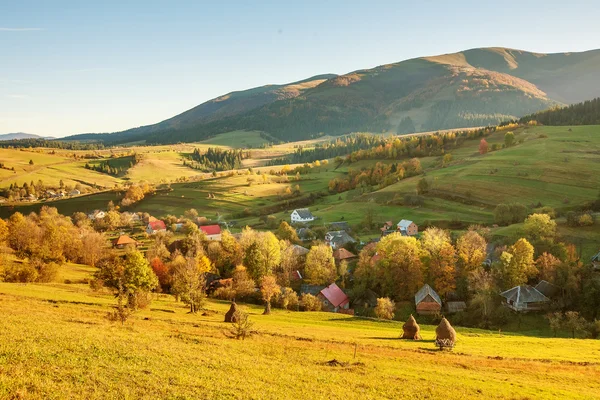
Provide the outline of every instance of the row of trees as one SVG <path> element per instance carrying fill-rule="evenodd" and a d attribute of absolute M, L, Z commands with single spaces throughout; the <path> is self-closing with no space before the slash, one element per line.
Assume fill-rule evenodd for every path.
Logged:
<path fill-rule="evenodd" d="M 600 124 L 600 97 L 595 99 L 561 108 L 557 107 L 552 109 L 532 114 L 521 118 L 519 122 L 526 123 L 533 121 L 546 125 L 562 126 L 567 125 L 595 125 Z"/>
<path fill-rule="evenodd" d="M 250 152 L 241 150 L 226 150 L 212 147 L 205 151 L 196 148 L 189 156 L 190 161 L 183 160 L 183 165 L 188 167 L 205 171 L 221 171 L 237 169 L 241 168 L 243 159 L 250 158 Z"/>
<path fill-rule="evenodd" d="M 98 164 L 94 164 L 86 163 L 85 168 L 110 175 L 115 176 L 121 175 L 129 169 L 139 163 L 141 159 L 141 155 L 133 154 L 135 155 L 118 158 L 113 159 L 101 162 Z"/>
<path fill-rule="evenodd" d="M 337 178 L 330 180 L 328 187 L 330 192 L 339 193 L 354 189 L 357 187 L 366 187 L 377 186 L 381 188 L 391 185 L 405 178 L 417 175 L 423 172 L 419 159 L 414 158 L 404 162 L 388 164 L 378 162 L 373 166 L 369 168 L 366 167 L 359 170 L 349 170 L 347 177 L 343 179 Z"/>

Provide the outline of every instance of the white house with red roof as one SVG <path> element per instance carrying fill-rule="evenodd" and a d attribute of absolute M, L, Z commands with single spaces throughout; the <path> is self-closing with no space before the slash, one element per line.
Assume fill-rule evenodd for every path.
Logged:
<path fill-rule="evenodd" d="M 220 226 L 215 224 L 216 225 L 211 225 L 201 226 L 199 227 L 202 232 L 206 235 L 209 240 L 221 241 L 221 230 Z"/>
<path fill-rule="evenodd" d="M 317 296 L 322 302 L 325 309 L 332 312 L 337 312 L 341 309 L 345 310 L 349 309 L 350 302 L 348 296 L 333 282 L 332 284 L 325 288 L 321 290 Z"/>
<path fill-rule="evenodd" d="M 146 232 L 151 235 L 156 233 L 159 232 L 166 232 L 166 226 L 164 222 L 160 220 L 157 220 L 149 222 L 146 228 Z"/>

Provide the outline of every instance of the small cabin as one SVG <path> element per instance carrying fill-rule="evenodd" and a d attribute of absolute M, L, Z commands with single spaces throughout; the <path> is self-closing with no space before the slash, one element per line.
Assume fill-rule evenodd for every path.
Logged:
<path fill-rule="evenodd" d="M 341 310 L 349 310 L 350 301 L 347 295 L 333 282 L 332 284 L 325 288 L 321 290 L 317 296 L 321 301 L 325 310 L 332 312 L 338 312 Z"/>
<path fill-rule="evenodd" d="M 504 298 L 504 305 L 509 308 L 515 311 L 519 312 L 542 311 L 550 301 L 547 297 L 534 287 L 527 285 L 520 285 L 499 294 Z"/>
<path fill-rule="evenodd" d="M 307 208 L 304 208 L 300 209 L 296 209 L 291 213 L 291 217 L 290 218 L 292 223 L 302 223 L 311 222 L 315 220 L 315 218 L 311 212 Z"/>
<path fill-rule="evenodd" d="M 404 236 L 414 236 L 418 234 L 418 227 L 413 221 L 402 219 L 397 225 L 397 230 Z"/>
<path fill-rule="evenodd" d="M 440 313 L 442 306 L 442 302 L 438 294 L 426 283 L 415 295 L 415 300 L 416 310 L 419 315 L 435 315 Z"/>

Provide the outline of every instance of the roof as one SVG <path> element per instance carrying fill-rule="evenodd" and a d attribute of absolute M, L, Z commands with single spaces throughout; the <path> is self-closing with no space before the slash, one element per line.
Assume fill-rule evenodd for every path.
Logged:
<path fill-rule="evenodd" d="M 355 241 L 346 231 L 342 230 L 340 231 L 331 231 L 326 233 L 326 238 L 331 242 L 336 244 L 336 246 L 342 246 L 347 243 L 354 243 Z"/>
<path fill-rule="evenodd" d="M 321 290 L 320 293 L 330 302 L 333 307 L 338 307 L 343 305 L 349 302 L 349 297 L 333 282 L 331 285 Z"/>
<path fill-rule="evenodd" d="M 339 248 L 341 249 L 336 249 L 333 253 L 333 257 L 337 260 L 344 260 L 357 257 L 356 256 L 356 255 L 347 250 L 343 248 Z"/>
<path fill-rule="evenodd" d="M 200 226 L 200 230 L 201 230 L 207 235 L 214 235 L 221 234 L 221 229 L 219 225 L 208 225 L 206 226 Z"/>
<path fill-rule="evenodd" d="M 441 306 L 442 303 L 440 298 L 438 294 L 427 284 L 425 284 L 415 295 L 415 302 L 417 305 L 421 302 L 429 295 Z"/>
<path fill-rule="evenodd" d="M 317 295 L 318 293 L 326 287 L 321 285 L 316 285 L 302 284 L 300 290 L 301 294 L 308 293 L 308 294 Z"/>
<path fill-rule="evenodd" d="M 157 221 L 152 221 L 148 223 L 148 225 L 151 229 L 155 231 L 158 230 L 166 230 L 166 226 L 164 222 L 160 220 L 155 220 Z"/>
<path fill-rule="evenodd" d="M 371 257 L 370 262 L 371 264 L 375 264 L 381 260 L 382 258 L 382 256 L 377 253 Z"/>
<path fill-rule="evenodd" d="M 520 285 L 512 288 L 499 294 L 503 297 L 508 301 L 511 301 L 516 304 L 531 303 L 548 302 L 549 300 L 547 297 L 535 288 L 528 285 Z"/>
<path fill-rule="evenodd" d="M 294 212 L 296 212 L 300 218 L 305 219 L 307 219 L 314 218 L 314 217 L 308 208 L 304 208 L 300 209 L 295 209 Z"/>
<path fill-rule="evenodd" d="M 559 287 L 545 280 L 541 280 L 535 287 L 535 289 L 545 296 L 549 298 L 554 296 L 555 295 L 560 291 Z"/>
<path fill-rule="evenodd" d="M 466 302 L 462 301 L 452 301 L 450 302 L 446 302 L 446 308 L 449 313 L 453 313 L 463 311 L 466 309 Z"/>
<path fill-rule="evenodd" d="M 158 221 L 158 219 L 152 216 L 150 216 L 149 215 L 148 220 L 149 223 Z"/>
<path fill-rule="evenodd" d="M 398 227 L 402 229 L 407 229 L 412 223 L 413 225 L 413 221 L 402 219 L 397 225 Z"/>
<path fill-rule="evenodd" d="M 600 262 L 600 252 L 597 253 L 597 254 L 592 257 L 591 261 L 594 262 Z"/>
<path fill-rule="evenodd" d="M 133 244 L 137 244 L 137 242 L 133 239 L 130 237 L 126 235 L 121 235 L 113 241 L 113 244 L 116 245 L 122 245 Z"/>
<path fill-rule="evenodd" d="M 349 231 L 350 229 L 349 225 L 347 222 L 343 221 L 338 221 L 340 222 L 333 222 L 328 225 L 331 230 L 344 230 Z"/>
<path fill-rule="evenodd" d="M 306 248 L 298 245 L 293 244 L 291 247 L 294 254 L 300 256 L 308 254 L 309 250 L 309 249 Z"/>

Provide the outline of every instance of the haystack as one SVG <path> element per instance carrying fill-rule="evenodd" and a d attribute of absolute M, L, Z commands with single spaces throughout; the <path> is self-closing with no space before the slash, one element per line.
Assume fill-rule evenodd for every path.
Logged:
<path fill-rule="evenodd" d="M 456 340 L 456 332 L 447 319 L 444 317 L 436 329 L 436 344 L 440 349 L 445 348 L 451 348 L 455 346 Z"/>
<path fill-rule="evenodd" d="M 225 322 L 228 322 L 233 323 L 238 321 L 236 321 L 237 317 L 237 313 L 238 309 L 237 305 L 234 300 L 231 304 L 230 308 L 226 314 L 225 315 Z"/>
<path fill-rule="evenodd" d="M 403 328 L 403 334 L 401 338 L 404 339 L 417 340 L 421 340 L 420 332 L 420 328 L 415 319 L 411 314 L 408 320 L 404 323 Z"/>

